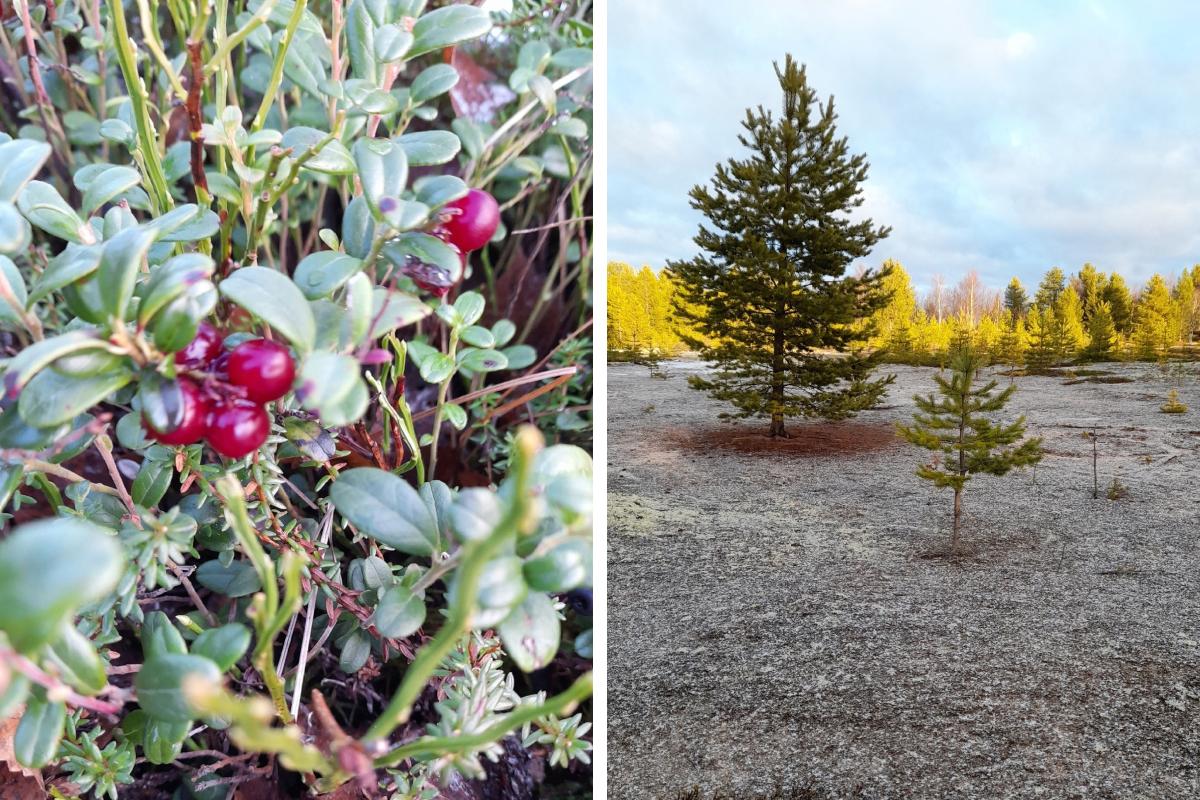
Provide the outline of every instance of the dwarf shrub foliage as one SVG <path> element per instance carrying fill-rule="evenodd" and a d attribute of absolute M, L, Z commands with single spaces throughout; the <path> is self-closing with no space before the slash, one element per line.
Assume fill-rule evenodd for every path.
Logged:
<path fill-rule="evenodd" d="M 12 754 L 62 796 L 224 798 L 269 783 L 283 796 L 321 795 L 349 783 L 373 797 L 433 797 L 456 779 L 489 779 L 489 765 L 514 746 L 578 776 L 589 762 L 591 526 L 590 361 L 591 4 L 517 2 L 510 13 L 422 0 L 141 0 L 16 2 L 0 11 L 4 84 L 0 102 L 0 522 L 0 719 L 17 718 Z"/>

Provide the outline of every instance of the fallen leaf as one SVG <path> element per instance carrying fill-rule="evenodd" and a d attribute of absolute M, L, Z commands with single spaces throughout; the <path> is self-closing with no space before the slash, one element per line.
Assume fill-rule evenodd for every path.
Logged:
<path fill-rule="evenodd" d="M 13 748 L 13 739 L 25 707 L 19 705 L 13 715 L 0 722 L 0 798 L 7 800 L 41 800 L 47 796 L 44 787 L 43 780 L 40 770 L 30 770 L 23 767 L 17 762 Z"/>
<path fill-rule="evenodd" d="M 505 84 L 497 81 L 496 75 L 480 65 L 460 47 L 454 47 L 449 61 L 459 74 L 459 81 L 450 91 L 452 106 L 457 116 L 468 117 L 477 122 L 490 123 L 495 117 L 497 110 L 516 99 L 516 94 Z"/>

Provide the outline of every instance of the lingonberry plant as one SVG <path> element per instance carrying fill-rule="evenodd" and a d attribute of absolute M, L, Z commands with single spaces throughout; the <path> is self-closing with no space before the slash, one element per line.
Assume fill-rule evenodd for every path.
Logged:
<path fill-rule="evenodd" d="M 0 14 L 0 349 L 0 792 L 112 798 L 483 797 L 544 781 L 590 785 L 591 599 L 590 321 L 591 3 L 515 1 L 509 11 L 425 0 L 167 0 L 15 0 Z"/>

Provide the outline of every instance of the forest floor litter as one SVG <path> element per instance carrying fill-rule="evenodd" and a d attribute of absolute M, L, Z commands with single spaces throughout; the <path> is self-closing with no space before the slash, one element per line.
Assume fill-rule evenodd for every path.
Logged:
<path fill-rule="evenodd" d="M 952 494 L 917 478 L 912 470 L 928 455 L 893 436 L 893 423 L 912 419 L 912 394 L 932 392 L 935 369 L 899 366 L 883 406 L 843 423 L 790 422 L 791 440 L 767 441 L 762 421 L 718 422 L 723 405 L 687 387 L 687 374 L 707 368 L 697 360 L 666 361 L 662 378 L 637 365 L 611 364 L 608 388 L 608 643 L 609 797 L 670 799 L 695 788 L 704 796 L 755 797 L 791 787 L 834 798 L 1181 798 L 1200 794 L 1200 365 L 1109 364 L 1099 369 L 1130 382 L 1081 382 L 1072 373 L 995 379 L 1020 387 L 1001 418 L 1027 415 L 1030 434 L 1043 436 L 1046 456 L 1037 467 L 1003 477 L 980 476 L 966 486 L 963 558 L 942 558 L 949 536 Z M 1181 415 L 1158 411 L 1172 387 L 1193 410 Z M 1093 426 L 1095 430 L 1099 497 L 1093 499 Z M 1118 501 L 1107 498 L 1115 479 L 1128 493 Z"/>

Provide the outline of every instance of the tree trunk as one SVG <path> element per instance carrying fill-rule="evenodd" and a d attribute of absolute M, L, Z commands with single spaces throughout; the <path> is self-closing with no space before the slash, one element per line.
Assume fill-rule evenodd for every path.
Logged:
<path fill-rule="evenodd" d="M 784 402 L 784 366 L 783 362 L 784 354 L 784 337 L 780 326 L 782 322 L 778 313 L 773 339 L 771 391 L 770 395 L 771 415 L 770 436 L 786 438 L 785 421 L 782 410 Z"/>
<path fill-rule="evenodd" d="M 964 443 L 967 420 L 967 414 L 966 407 L 967 399 L 966 395 L 969 391 L 969 384 L 964 390 L 963 408 L 958 435 L 958 454 L 959 458 L 958 471 L 960 477 L 966 475 L 965 447 Z M 962 484 L 955 487 L 953 528 L 952 533 L 952 552 L 957 553 L 959 544 Z"/>
<path fill-rule="evenodd" d="M 951 553 L 957 553 L 959 548 L 961 505 L 961 488 L 956 488 L 954 496 L 954 511 L 952 532 Z"/>

